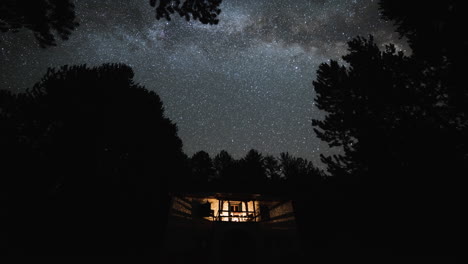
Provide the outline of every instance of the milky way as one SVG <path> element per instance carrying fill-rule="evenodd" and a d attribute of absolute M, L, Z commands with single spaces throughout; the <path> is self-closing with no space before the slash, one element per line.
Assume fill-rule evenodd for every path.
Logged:
<path fill-rule="evenodd" d="M 76 64 L 97 65 L 110 62 L 126 63 L 134 68 L 136 81 L 159 94 L 164 102 L 167 116 L 177 123 L 186 153 L 190 155 L 199 150 L 205 150 L 213 155 L 223 149 L 240 158 L 250 149 L 254 148 L 265 154 L 277 155 L 283 151 L 318 162 L 320 153 L 331 153 L 327 145 L 316 138 L 311 125 L 311 118 L 323 118 L 324 114 L 313 106 L 314 94 L 312 83 L 318 65 L 331 59 L 338 59 L 346 53 L 346 42 L 355 36 L 373 34 L 380 44 L 399 41 L 390 24 L 379 20 L 377 1 L 365 0 L 290 0 L 270 0 L 260 1 L 224 0 L 221 6 L 220 24 L 214 26 L 204 25 L 196 21 L 187 22 L 181 18 L 168 21 L 155 19 L 153 11 L 146 0 L 80 0 L 75 2 L 77 15 L 80 25 L 67 41 L 59 42 L 57 47 L 40 49 L 30 32 L 0 35 L 1 67 L 0 77 L 1 88 L 22 91 L 37 82 L 49 67 Z"/>

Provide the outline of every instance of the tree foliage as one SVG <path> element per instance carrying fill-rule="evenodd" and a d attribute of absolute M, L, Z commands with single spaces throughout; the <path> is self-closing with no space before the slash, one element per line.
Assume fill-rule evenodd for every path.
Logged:
<path fill-rule="evenodd" d="M 217 18 L 221 11 L 219 6 L 223 0 L 186 0 L 182 1 L 178 0 L 150 0 L 150 4 L 152 7 L 156 7 L 156 19 L 160 19 L 163 18 L 169 21 L 171 20 L 171 15 L 176 13 L 183 17 L 188 21 L 192 19 L 197 20 L 204 24 L 218 24 L 219 19 Z"/>
<path fill-rule="evenodd" d="M 458 125 L 459 115 L 453 115 L 446 101 L 446 87 L 440 86 L 440 78 L 430 69 L 425 69 L 425 64 L 413 58 L 407 57 L 390 45 L 385 51 L 380 51 L 372 39 L 357 38 L 349 43 L 349 54 L 343 57 L 350 67 L 341 66 L 335 61 L 320 66 L 314 86 L 317 93 L 317 107 L 328 113 L 324 120 L 313 120 L 314 129 L 318 137 L 333 146 L 341 146 L 345 154 L 322 158 L 333 175 L 353 175 L 354 179 L 365 177 L 369 181 L 380 179 L 383 187 L 395 178 L 391 175 L 407 175 L 405 181 L 407 186 L 430 183 L 431 187 L 440 174 L 448 171 L 453 172 L 463 169 L 466 158 L 466 144 L 462 141 L 467 129 Z"/>
<path fill-rule="evenodd" d="M 464 11 L 464 1 L 458 0 L 447 0 L 425 1 L 419 0 L 415 1 L 393 0 L 382 0 L 379 2 L 382 18 L 388 21 L 392 21 L 395 25 L 400 36 L 407 38 L 411 47 L 420 59 L 435 61 L 439 61 L 445 57 L 451 61 L 463 54 L 467 54 L 466 50 L 468 37 L 464 34 L 460 34 L 463 26 L 467 21 Z"/>
<path fill-rule="evenodd" d="M 208 153 L 204 151 L 198 151 L 191 157 L 190 162 L 191 171 L 193 180 L 198 183 L 206 183 L 213 179 L 214 175 L 215 175 L 215 171 L 212 160 Z"/>
<path fill-rule="evenodd" d="M 263 161 L 265 172 L 266 178 L 270 180 L 270 181 L 277 182 L 281 180 L 280 167 L 279 161 L 275 157 L 271 155 L 268 155 L 264 157 Z"/>
<path fill-rule="evenodd" d="M 397 159 L 398 155 L 394 154 L 397 146 L 392 142 L 398 143 L 399 137 L 391 133 L 397 131 L 403 123 L 411 124 L 412 119 L 420 118 L 423 111 L 418 101 L 427 97 L 419 87 L 408 87 L 411 81 L 408 76 L 412 74 L 418 76 L 418 69 L 414 69 L 409 58 L 405 57 L 402 52 L 397 52 L 392 45 L 387 46 L 385 51 L 380 51 L 371 36 L 369 40 L 358 37 L 348 43 L 349 47 L 349 54 L 343 57 L 350 67 L 341 66 L 335 61 L 320 65 L 314 87 L 317 94 L 316 106 L 328 113 L 324 120 L 313 120 L 314 130 L 319 138 L 329 143 L 331 147 L 339 146 L 343 148 L 345 155 L 323 158 L 335 175 L 339 168 L 345 169 L 344 172 L 352 174 L 357 170 L 364 171 L 368 169 L 363 167 L 374 163 L 367 159 L 375 158 L 380 160 Z M 378 154 L 381 148 L 390 156 L 384 158 L 370 153 Z M 364 152 L 369 156 L 355 156 Z"/>
<path fill-rule="evenodd" d="M 1 137 L 2 179 L 6 182 L 2 191 L 6 195 L 11 209 L 9 215 L 14 219 L 11 228 L 12 245 L 21 245 L 29 250 L 41 250 L 56 248 L 66 254 L 78 254 L 75 250 L 85 250 L 81 254 L 126 254 L 130 250 L 143 250 L 161 239 L 167 207 L 168 178 L 179 175 L 185 158 L 175 124 L 165 117 L 162 103 L 158 95 L 133 82 L 133 72 L 130 67 L 120 64 L 108 64 L 88 69 L 85 65 L 50 69 L 40 82 L 27 92 L 15 95 L 3 90 L 0 97 Z M 43 215 L 36 221 L 29 223 L 30 219 L 35 219 L 35 215 Z M 47 238 L 40 242 L 36 238 Z M 64 241 L 58 245 L 54 241 Z"/>
<path fill-rule="evenodd" d="M 381 0 L 380 5 L 380 10 L 383 18 L 394 22 L 401 37 L 406 37 L 414 53 L 413 57 L 425 65 L 424 71 L 428 73 L 430 78 L 439 80 L 438 88 L 433 85 L 430 89 L 436 92 L 440 98 L 441 103 L 446 104 L 450 117 L 446 117 L 447 121 L 457 123 L 458 127 L 468 127 L 468 89 L 466 88 L 464 75 L 466 71 L 466 62 L 468 58 L 468 35 L 459 33 L 463 31 L 463 26 L 467 20 L 464 10 L 464 1 L 458 0 L 452 0 L 446 1 L 440 0 L 428 2 L 424 1 L 412 1 L 408 3 L 404 1 L 395 1 Z"/>
<path fill-rule="evenodd" d="M 468 133 L 468 90 L 464 84 L 463 73 L 467 67 L 460 61 L 466 56 L 465 37 L 454 31 L 461 17 L 457 8 L 459 1 L 434 1 L 426 4 L 421 16 L 414 14 L 420 14 L 421 2 L 380 1 L 383 17 L 394 21 L 400 34 L 408 39 L 413 51 L 411 57 L 397 51 L 393 45 L 387 45 L 382 52 L 370 35 L 369 39 L 358 37 L 348 42 L 348 54 L 343 56 L 346 66 L 334 61 L 320 65 L 316 79 L 313 83 L 316 93 L 316 106 L 327 113 L 324 120 L 313 120 L 314 130 L 318 137 L 333 147 L 341 147 L 343 151 L 341 155 L 321 156 L 330 173 L 338 178 L 340 183 L 347 185 L 346 194 L 361 206 L 354 209 L 364 217 L 380 218 L 373 225 L 393 225 L 387 232 L 389 244 L 396 242 L 398 234 L 402 235 L 411 230 L 411 238 L 423 248 L 449 247 L 436 242 L 449 239 L 447 232 L 439 228 L 433 228 L 431 238 L 423 231 L 435 225 L 450 225 L 450 219 L 455 219 L 454 213 L 459 197 L 458 180 L 468 172 L 468 151 L 466 140 Z M 411 244 L 400 243 L 407 250 Z M 406 221 L 400 219 L 404 216 Z"/>
<path fill-rule="evenodd" d="M 236 161 L 226 150 L 222 150 L 214 157 L 213 162 L 213 163 L 216 173 L 216 179 L 231 179 L 235 177 L 236 172 L 235 171 Z"/>
<path fill-rule="evenodd" d="M 74 1 L 70 0 L 2 0 L 0 3 L 0 32 L 11 32 L 15 33 L 24 28 L 32 31 L 41 48 L 57 45 L 57 38 L 67 40 L 71 34 L 79 25 L 76 19 Z M 222 0 L 186 0 L 182 1 L 178 0 L 149 0 L 150 7 L 155 7 L 156 19 L 164 18 L 170 22 L 172 14 L 176 13 L 188 20 L 195 20 L 205 24 L 216 25 L 219 21 L 218 17 L 221 11 L 220 6 Z"/>
<path fill-rule="evenodd" d="M 204 191 L 218 191 L 262 193 L 268 192 L 279 193 L 293 193 L 297 191 L 315 191 L 325 178 L 323 173 L 319 168 L 315 167 L 313 163 L 301 158 L 295 157 L 287 153 L 281 153 L 279 158 L 269 155 L 264 156 L 254 148 L 247 152 L 245 156 L 239 159 L 235 159 L 225 150 L 220 151 L 212 161 L 208 153 L 201 151 L 194 154 L 190 161 L 190 168 L 192 172 L 192 179 L 187 183 L 193 186 L 198 185 L 198 187 Z"/>
<path fill-rule="evenodd" d="M 247 153 L 239 162 L 240 167 L 241 171 L 239 177 L 244 179 L 247 182 L 249 182 L 254 185 L 260 185 L 265 182 L 266 178 L 266 170 L 264 164 L 264 160 L 263 155 L 256 150 L 252 149 L 247 152 Z"/>
<path fill-rule="evenodd" d="M 20 29 L 25 28 L 32 31 L 40 46 L 42 47 L 55 46 L 57 37 L 63 40 L 67 40 L 72 32 L 78 26 L 78 22 L 76 21 L 73 1 L 69 0 L 2 0 L 0 3 L 0 31 L 5 32 L 18 32 Z"/>

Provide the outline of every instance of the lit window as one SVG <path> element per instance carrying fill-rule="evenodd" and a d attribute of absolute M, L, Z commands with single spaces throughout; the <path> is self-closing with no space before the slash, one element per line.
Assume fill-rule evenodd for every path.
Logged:
<path fill-rule="evenodd" d="M 236 205 L 231 205 L 231 207 L 230 211 L 233 212 L 238 212 L 242 211 L 240 209 L 240 204 L 234 204 Z"/>

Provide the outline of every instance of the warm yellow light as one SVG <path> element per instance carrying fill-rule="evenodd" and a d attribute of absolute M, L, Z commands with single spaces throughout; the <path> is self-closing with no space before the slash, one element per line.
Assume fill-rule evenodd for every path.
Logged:
<path fill-rule="evenodd" d="M 256 221 L 255 215 L 258 215 L 259 206 L 257 201 L 235 201 L 221 200 L 209 198 L 204 200 L 203 199 L 203 203 L 210 202 L 210 207 L 213 213 L 212 217 L 205 217 L 205 219 L 210 221 L 241 222 Z M 237 210 L 239 211 L 232 211 Z"/>

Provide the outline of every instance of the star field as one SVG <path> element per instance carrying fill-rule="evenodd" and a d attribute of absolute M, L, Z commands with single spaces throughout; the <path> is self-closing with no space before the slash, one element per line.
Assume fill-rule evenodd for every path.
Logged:
<path fill-rule="evenodd" d="M 286 152 L 309 159 L 318 164 L 320 154 L 331 152 L 326 144 L 317 139 L 312 129 L 311 118 L 322 118 L 324 114 L 313 106 L 314 93 L 312 84 L 318 65 L 331 59 L 338 59 L 346 53 L 346 42 L 355 36 L 373 34 L 382 45 L 389 42 L 401 43 L 390 24 L 379 20 L 377 1 L 367 0 L 270 0 L 266 1 L 224 0 L 221 6 L 220 24 L 214 26 L 204 25 L 196 21 L 187 22 L 176 17 L 170 22 L 154 19 L 154 12 L 146 0 L 81 0 L 75 2 L 77 17 L 80 25 L 72 34 L 69 40 L 59 42 L 57 47 L 42 49 L 36 44 L 31 32 L 24 31 L 16 34 L 0 34 L 0 88 L 22 91 L 37 82 L 46 71 L 47 67 L 56 67 L 67 64 L 87 64 L 91 66 L 111 62 L 126 63 L 134 68 L 136 81 L 159 94 L 164 102 L 167 116 L 177 123 L 185 152 L 190 155 L 199 150 L 204 150 L 213 155 L 224 149 L 238 158 L 253 148 L 265 154 L 277 155 L 281 152 Z M 404 44 L 396 46 L 404 50 Z"/>

